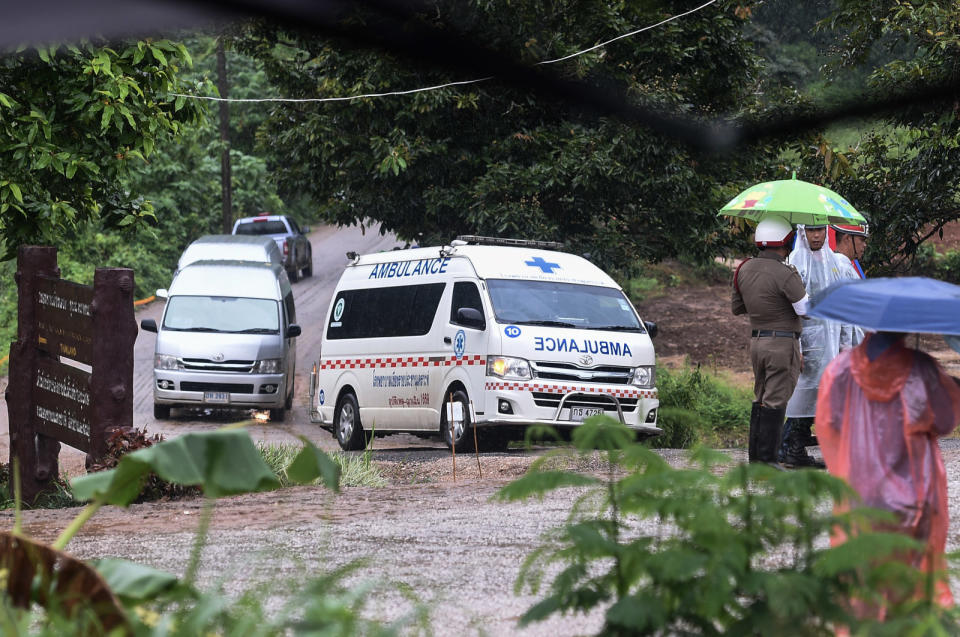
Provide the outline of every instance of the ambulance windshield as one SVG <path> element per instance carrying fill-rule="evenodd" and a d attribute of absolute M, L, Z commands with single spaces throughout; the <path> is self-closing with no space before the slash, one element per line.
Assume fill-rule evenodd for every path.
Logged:
<path fill-rule="evenodd" d="M 589 329 L 645 332 L 644 328 L 627 299 L 619 289 L 605 287 L 544 281 L 488 279 L 487 283 L 497 320 L 501 323 L 536 325 Z"/>

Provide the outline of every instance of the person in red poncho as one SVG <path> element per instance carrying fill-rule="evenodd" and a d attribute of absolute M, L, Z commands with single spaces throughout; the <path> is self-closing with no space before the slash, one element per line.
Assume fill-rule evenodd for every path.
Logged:
<path fill-rule="evenodd" d="M 863 505 L 892 512 L 898 521 L 894 529 L 927 544 L 924 552 L 903 558 L 922 570 L 943 572 L 945 544 L 949 522 L 946 475 L 937 439 L 953 430 L 960 417 L 960 388 L 928 354 L 906 347 L 904 334 L 879 332 L 868 335 L 861 345 L 843 352 L 826 368 L 820 383 L 816 416 L 817 433 L 828 472 L 846 480 L 860 496 Z M 953 600 L 946 578 L 938 578 L 934 601 L 943 606 L 952 606 Z M 841 534 L 831 538 L 834 545 L 846 540 Z"/>

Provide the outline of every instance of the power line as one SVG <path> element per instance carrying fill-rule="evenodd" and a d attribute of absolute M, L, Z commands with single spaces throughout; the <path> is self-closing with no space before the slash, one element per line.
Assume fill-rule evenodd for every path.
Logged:
<path fill-rule="evenodd" d="M 487 76 L 482 78 L 450 82 L 438 85 L 405 90 L 363 94 L 348 96 L 321 98 L 225 98 L 213 96 L 203 96 L 175 93 L 171 96 L 220 102 L 250 103 L 267 102 L 301 103 L 314 102 L 330 102 L 349 101 L 360 99 L 405 95 L 442 89 L 447 87 L 473 84 L 491 80 L 496 76 Z M 660 21 L 656 23 L 615 37 L 583 50 L 555 59 L 538 62 L 534 66 L 552 64 L 580 56 L 592 51 L 606 46 L 621 39 L 633 36 L 695 13 L 717 2 L 719 0 L 708 0 L 707 2 L 695 8 Z"/>

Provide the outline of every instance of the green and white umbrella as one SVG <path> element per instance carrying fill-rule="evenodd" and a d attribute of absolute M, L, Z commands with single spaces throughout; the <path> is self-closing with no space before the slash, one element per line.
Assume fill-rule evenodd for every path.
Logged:
<path fill-rule="evenodd" d="M 783 218 L 792 224 L 818 225 L 837 224 L 852 225 L 866 223 L 866 219 L 847 201 L 832 190 L 795 178 L 761 183 L 744 190 L 719 211 L 719 215 L 740 217 L 756 221 L 775 216 Z"/>

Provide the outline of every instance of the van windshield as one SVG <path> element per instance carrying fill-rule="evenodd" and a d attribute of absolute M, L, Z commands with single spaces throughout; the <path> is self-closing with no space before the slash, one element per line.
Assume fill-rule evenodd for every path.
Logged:
<path fill-rule="evenodd" d="M 230 333 L 271 334 L 279 334 L 279 309 L 277 301 L 266 299 L 208 296 L 174 296 L 168 299 L 163 328 L 167 330 Z"/>
<path fill-rule="evenodd" d="M 541 281 L 490 279 L 487 282 L 497 321 L 503 323 L 596 329 L 645 332 L 629 302 L 620 290 L 606 287 Z"/>

